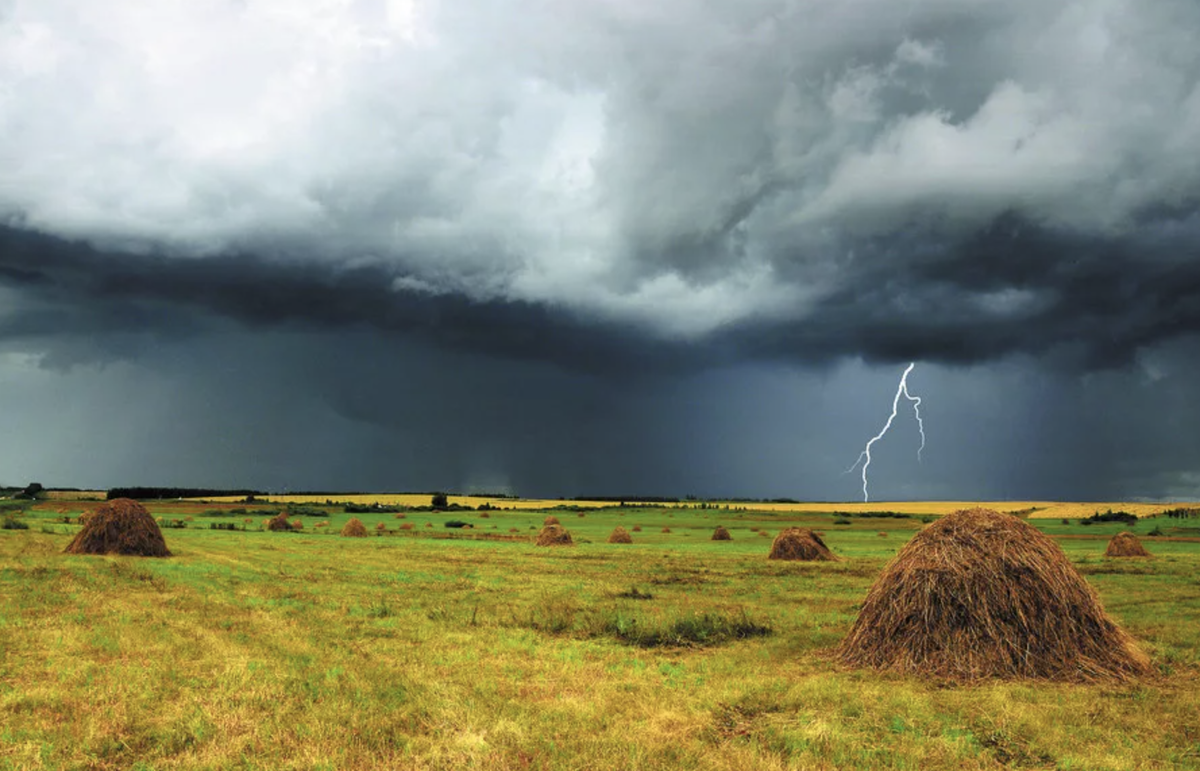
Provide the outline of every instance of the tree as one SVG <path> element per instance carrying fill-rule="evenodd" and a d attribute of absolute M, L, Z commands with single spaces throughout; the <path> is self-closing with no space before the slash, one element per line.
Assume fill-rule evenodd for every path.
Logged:
<path fill-rule="evenodd" d="M 431 505 L 434 509 L 446 509 L 448 506 L 448 496 L 444 493 L 437 493 L 432 496 Z"/>

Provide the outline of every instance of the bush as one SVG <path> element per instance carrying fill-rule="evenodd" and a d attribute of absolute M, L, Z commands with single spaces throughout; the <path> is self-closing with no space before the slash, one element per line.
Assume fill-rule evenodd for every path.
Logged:
<path fill-rule="evenodd" d="M 28 530 L 29 526 L 23 522 L 11 517 L 5 517 L 1 523 L 0 521 L 0 529 L 9 530 Z"/>
<path fill-rule="evenodd" d="M 1110 508 L 1108 511 L 1102 514 L 1096 511 L 1092 516 L 1081 520 L 1081 524 L 1086 525 L 1097 523 L 1114 522 L 1120 522 L 1131 525 L 1136 524 L 1138 520 L 1137 516 L 1128 512 L 1122 511 L 1113 512 Z"/>
<path fill-rule="evenodd" d="M 851 520 L 842 517 L 838 517 L 840 518 L 834 519 L 833 524 L 838 525 L 847 525 L 852 524 Z"/>
<path fill-rule="evenodd" d="M 468 527 L 469 523 L 459 520 L 447 520 L 444 525 L 447 528 L 461 528 Z"/>
<path fill-rule="evenodd" d="M 433 495 L 431 499 L 431 507 L 435 510 L 441 510 L 447 508 L 448 504 L 448 495 L 440 492 Z"/>

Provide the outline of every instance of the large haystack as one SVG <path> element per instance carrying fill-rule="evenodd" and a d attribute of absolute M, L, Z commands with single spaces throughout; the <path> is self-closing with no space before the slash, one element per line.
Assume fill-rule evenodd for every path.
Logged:
<path fill-rule="evenodd" d="M 622 544 L 633 544 L 633 539 L 629 532 L 621 526 L 617 526 L 607 539 L 607 543 Z"/>
<path fill-rule="evenodd" d="M 141 504 L 131 499 L 117 498 L 95 509 L 87 516 L 82 528 L 66 548 L 66 553 L 77 554 L 112 554 L 165 557 L 170 555 L 159 527 L 155 520 Z"/>
<path fill-rule="evenodd" d="M 1094 680 L 1147 674 L 1150 662 L 1128 635 L 1107 615 L 1094 591 L 1050 538 L 1014 516 L 983 509 L 958 511 L 922 529 L 892 560 L 869 591 L 855 625 L 837 650 L 838 659 L 848 665 L 963 680 L 983 678 L 1041 678 L 1055 680 Z"/>
<path fill-rule="evenodd" d="M 352 518 L 344 525 L 341 531 L 341 536 L 346 537 L 368 537 L 368 532 L 363 523 L 357 518 Z"/>
<path fill-rule="evenodd" d="M 294 532 L 293 527 L 287 518 L 286 512 L 281 511 L 275 516 L 267 521 L 266 527 L 269 531 L 284 532 Z"/>
<path fill-rule="evenodd" d="M 824 543 L 820 536 L 810 529 L 792 527 L 784 529 L 774 540 L 768 558 L 782 560 L 819 561 L 834 561 L 838 559 Z"/>
<path fill-rule="evenodd" d="M 559 524 L 551 524 L 542 528 L 535 540 L 535 544 L 539 546 L 548 546 L 573 545 L 572 539 L 568 531 Z"/>
<path fill-rule="evenodd" d="M 1151 556 L 1136 536 L 1128 532 L 1118 532 L 1108 543 L 1104 557 L 1147 557 Z"/>
<path fill-rule="evenodd" d="M 729 532 L 724 526 L 717 526 L 714 531 L 711 540 L 716 541 L 727 541 L 732 540 L 731 534 Z"/>

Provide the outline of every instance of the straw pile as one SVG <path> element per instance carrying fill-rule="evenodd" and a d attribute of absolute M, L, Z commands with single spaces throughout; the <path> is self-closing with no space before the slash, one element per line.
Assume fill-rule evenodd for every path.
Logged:
<path fill-rule="evenodd" d="M 550 524 L 542 528 L 535 540 L 536 546 L 546 546 L 573 545 L 572 539 L 568 531 L 559 524 Z"/>
<path fill-rule="evenodd" d="M 633 539 L 629 532 L 625 530 L 622 526 L 617 526 L 607 539 L 607 543 L 622 544 L 633 544 Z"/>
<path fill-rule="evenodd" d="M 1130 532 L 1118 532 L 1108 543 L 1104 557 L 1151 557 L 1150 553 L 1146 550 L 1138 538 Z"/>
<path fill-rule="evenodd" d="M 834 561 L 838 559 L 824 543 L 820 536 L 810 529 L 791 527 L 783 530 L 773 541 L 768 558 L 782 560 L 819 561 Z"/>
<path fill-rule="evenodd" d="M 727 541 L 732 540 L 731 534 L 729 532 L 724 526 L 717 526 L 712 536 L 711 540 L 718 541 Z"/>
<path fill-rule="evenodd" d="M 958 511 L 922 529 L 891 561 L 869 592 L 857 620 L 835 655 L 844 664 L 959 680 L 987 678 L 1032 678 L 1072 681 L 1121 679 L 1149 672 L 1149 662 L 1130 637 L 1106 614 L 1094 591 L 1050 538 L 1014 516 L 983 509 Z"/>
<path fill-rule="evenodd" d="M 344 525 L 341 531 L 341 536 L 346 537 L 367 537 L 368 532 L 363 523 L 357 518 L 352 518 Z"/>
<path fill-rule="evenodd" d="M 131 499 L 120 498 L 109 501 L 92 511 L 84 520 L 82 528 L 64 551 L 71 554 L 111 554 L 164 557 L 171 556 L 159 527 L 155 520 L 141 504 Z"/>
<path fill-rule="evenodd" d="M 266 526 L 269 531 L 286 532 L 293 532 L 292 524 L 287 520 L 286 512 L 281 511 L 275 516 L 268 520 Z"/>
<path fill-rule="evenodd" d="M 547 527 L 551 525 L 561 525 L 560 520 L 556 516 L 552 515 L 548 515 L 544 520 L 543 527 Z"/>

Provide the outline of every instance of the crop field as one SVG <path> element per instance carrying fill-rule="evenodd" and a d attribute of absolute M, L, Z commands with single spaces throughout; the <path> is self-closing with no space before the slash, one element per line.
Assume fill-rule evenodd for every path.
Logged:
<path fill-rule="evenodd" d="M 964 508 L 983 507 L 1007 513 L 1021 513 L 1035 519 L 1083 518 L 1097 512 L 1125 511 L 1140 517 L 1149 517 L 1170 509 L 1200 506 L 1194 502 L 1151 503 L 1022 501 L 982 502 L 948 501 L 815 503 L 811 502 L 748 502 L 730 501 L 704 504 L 733 511 L 746 510 L 801 514 L 842 512 L 852 514 L 900 512 L 916 515 L 941 516 Z M 614 505 L 612 501 L 504 498 L 489 496 L 470 496 L 450 495 L 447 502 L 474 507 L 484 504 L 500 509 L 523 510 L 538 510 L 562 506 L 578 508 L 606 508 Z M 337 501 L 363 505 L 378 504 L 386 506 L 420 506 L 430 503 L 430 494 L 402 494 L 359 494 L 334 496 Z M 328 495 L 270 495 L 261 500 L 281 504 L 321 504 L 331 500 Z M 244 499 L 236 495 L 192 500 L 196 502 L 235 504 Z M 655 507 L 678 508 L 696 508 L 702 505 L 694 500 L 659 504 Z M 630 504 L 640 503 L 632 498 Z"/>
<path fill-rule="evenodd" d="M 9 513 L 24 529 L 0 529 L 0 769 L 1200 769 L 1200 519 L 1152 517 L 1133 523 L 1081 524 L 1077 517 L 1129 504 L 1075 504 L 1077 514 L 1030 520 L 1060 544 L 1115 618 L 1152 657 L 1153 676 L 1092 685 L 1003 680 L 966 684 L 848 669 L 833 662 L 829 651 L 846 635 L 871 584 L 889 560 L 923 524 L 921 504 L 880 504 L 908 516 L 875 516 L 849 505 L 763 510 L 570 506 L 553 512 L 574 537 L 575 546 L 540 548 L 530 542 L 547 513 L 521 510 L 344 513 L 341 506 L 303 506 L 288 514 L 304 526 L 297 532 L 267 532 L 263 521 L 287 499 L 263 502 L 148 502 L 174 556 L 163 559 L 62 554 L 92 501 L 47 500 Z M 841 562 L 785 563 L 766 560 L 772 536 L 791 524 L 816 528 Z M 1107 540 L 1119 531 L 1136 533 L 1153 559 L 1103 558 Z M 371 536 L 345 539 L 337 534 L 352 515 L 362 520 Z M 632 532 L 633 545 L 604 542 L 617 524 Z M 709 540 L 718 523 L 730 529 L 732 541 Z M 1007 503 L 1009 511 L 1040 506 Z"/>

